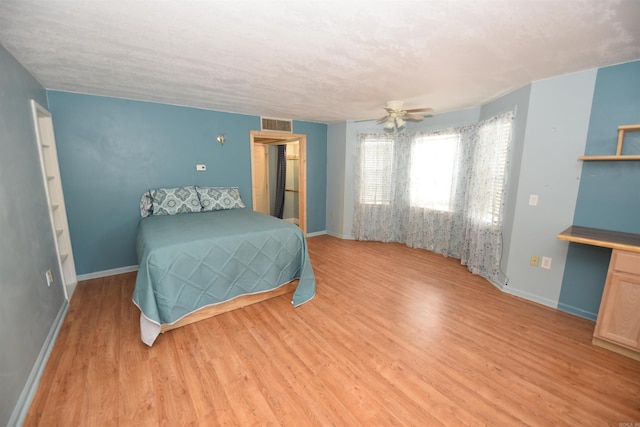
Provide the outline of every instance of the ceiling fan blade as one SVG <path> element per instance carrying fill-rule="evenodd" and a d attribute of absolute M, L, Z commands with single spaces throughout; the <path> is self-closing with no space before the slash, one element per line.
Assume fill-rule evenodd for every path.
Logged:
<path fill-rule="evenodd" d="M 408 113 L 403 116 L 403 119 L 414 120 L 419 121 L 423 119 L 424 118 L 422 115 L 410 114 Z"/>
<path fill-rule="evenodd" d="M 417 109 L 411 109 L 405 110 L 407 113 L 422 112 L 430 114 L 434 113 L 432 108 L 419 108 Z"/>

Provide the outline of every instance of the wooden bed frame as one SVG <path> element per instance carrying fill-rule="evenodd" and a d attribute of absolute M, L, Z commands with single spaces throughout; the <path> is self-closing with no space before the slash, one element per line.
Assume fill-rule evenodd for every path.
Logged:
<path fill-rule="evenodd" d="M 161 333 L 203 320 L 207 319 L 211 317 L 244 307 L 292 292 L 296 289 L 299 279 L 294 280 L 275 289 L 270 291 L 254 294 L 242 295 L 231 300 L 221 303 L 203 308 L 184 317 L 178 321 L 172 324 L 165 324 L 161 325 Z"/>

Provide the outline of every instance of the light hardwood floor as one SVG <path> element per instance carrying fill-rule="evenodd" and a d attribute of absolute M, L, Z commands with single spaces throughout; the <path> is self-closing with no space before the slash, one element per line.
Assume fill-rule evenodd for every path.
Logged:
<path fill-rule="evenodd" d="M 135 272 L 79 283 L 24 425 L 99 426 L 321 425 L 510 426 L 601 426 L 640 421 L 640 363 L 590 344 L 595 323 L 500 292 L 482 278 L 470 274 L 457 260 L 395 244 L 345 241 L 327 236 L 308 238 L 309 251 L 317 280 L 317 296 L 295 310 L 286 295 L 162 334 L 150 349 L 139 340 L 139 311 L 131 301 Z"/>

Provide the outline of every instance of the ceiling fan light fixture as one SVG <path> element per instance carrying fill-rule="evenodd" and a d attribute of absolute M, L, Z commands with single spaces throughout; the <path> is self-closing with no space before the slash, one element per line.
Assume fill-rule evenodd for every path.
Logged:
<path fill-rule="evenodd" d="M 386 101 L 384 108 L 387 112 L 386 116 L 378 120 L 377 123 L 384 123 L 384 129 L 387 131 L 392 131 L 395 127 L 399 130 L 405 127 L 406 123 L 406 120 L 411 120 L 420 121 L 424 118 L 425 114 L 414 114 L 417 113 L 425 113 L 431 115 L 433 111 L 431 108 L 420 108 L 403 110 L 404 101 L 394 100 L 391 101 Z"/>
<path fill-rule="evenodd" d="M 385 122 L 384 129 L 391 130 L 394 128 L 394 123 L 393 119 L 390 119 Z"/>

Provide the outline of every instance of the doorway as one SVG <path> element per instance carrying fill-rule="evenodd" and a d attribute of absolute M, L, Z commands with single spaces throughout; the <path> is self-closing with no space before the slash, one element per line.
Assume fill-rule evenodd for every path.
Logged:
<path fill-rule="evenodd" d="M 251 168 L 252 182 L 252 199 L 254 210 L 271 215 L 274 202 L 273 198 L 275 193 L 274 185 L 269 185 L 269 164 L 274 168 L 275 153 L 269 157 L 269 152 L 276 153 L 274 147 L 280 145 L 288 145 L 286 160 L 288 171 L 284 188 L 284 218 L 296 223 L 306 235 L 306 134 L 293 134 L 268 131 L 250 131 Z"/>
<path fill-rule="evenodd" d="M 252 159 L 254 165 L 254 176 L 252 182 L 252 192 L 254 195 L 254 210 L 263 213 L 267 215 L 271 215 L 270 191 L 269 166 L 269 146 L 265 144 L 256 144 L 254 148 Z"/>

